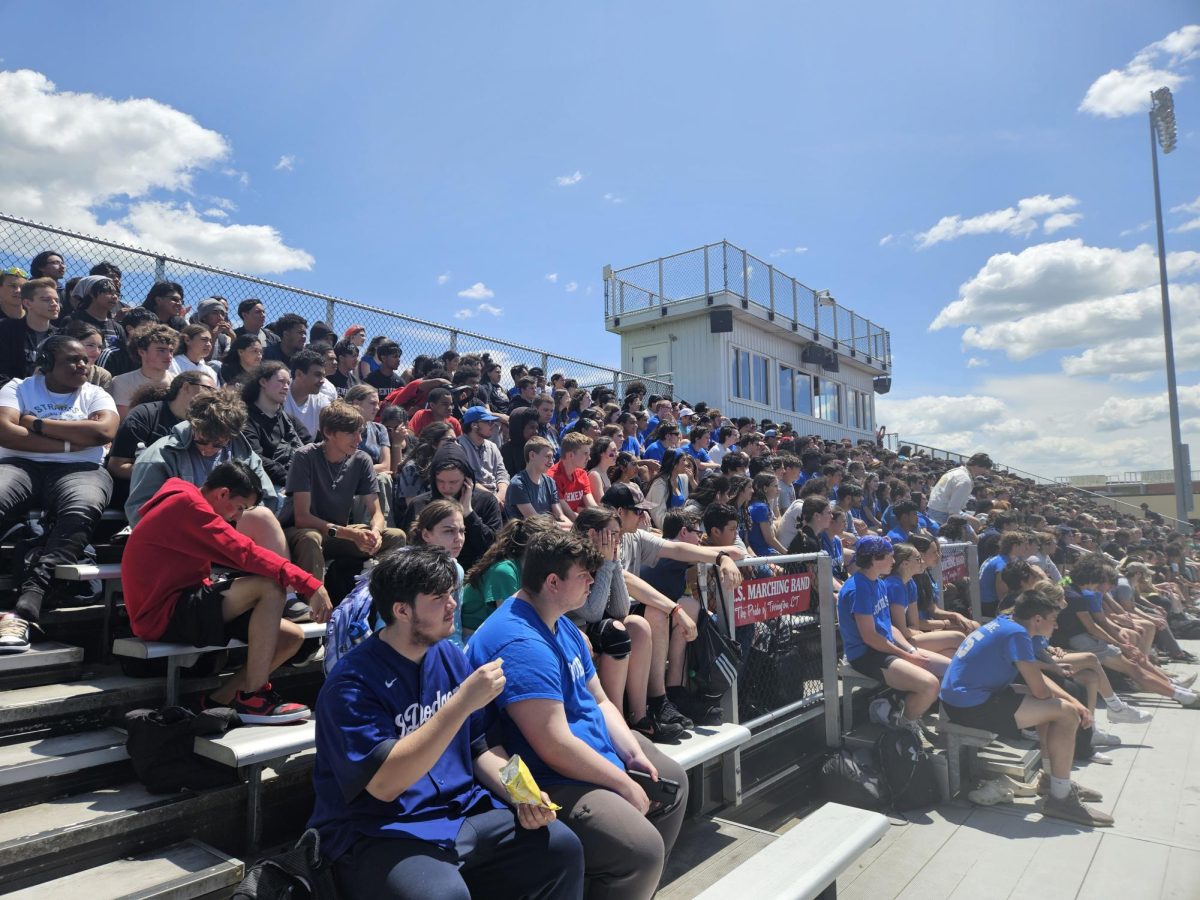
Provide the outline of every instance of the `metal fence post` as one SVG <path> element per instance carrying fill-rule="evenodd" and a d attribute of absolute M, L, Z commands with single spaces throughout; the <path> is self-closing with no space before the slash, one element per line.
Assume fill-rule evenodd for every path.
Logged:
<path fill-rule="evenodd" d="M 723 270 L 722 274 L 723 280 L 723 291 L 729 293 L 728 274 L 728 241 L 722 241 L 722 262 Z"/>
<path fill-rule="evenodd" d="M 792 292 L 792 318 L 793 330 L 798 329 L 798 292 L 797 283 L 794 278 L 791 280 Z"/>
<path fill-rule="evenodd" d="M 155 284 L 166 280 L 166 259 L 160 256 L 155 258 L 155 276 L 154 274 Z"/>
<path fill-rule="evenodd" d="M 334 328 L 335 308 L 335 301 L 331 298 L 326 301 L 326 323 L 332 328 Z"/>
<path fill-rule="evenodd" d="M 658 281 L 658 291 L 660 306 L 665 305 L 664 286 L 663 259 L 660 257 L 657 261 Z"/>
<path fill-rule="evenodd" d="M 817 292 L 813 291 L 813 327 L 814 335 L 819 337 L 821 332 L 820 329 L 820 306 Z"/>
<path fill-rule="evenodd" d="M 979 572 L 978 550 L 976 544 L 969 544 L 966 549 L 966 557 L 968 572 L 970 606 L 973 619 L 978 622 L 982 620 L 982 615 Z"/>
<path fill-rule="evenodd" d="M 453 351 L 457 352 L 459 334 L 457 330 L 450 330 L 450 344 L 449 349 Z M 545 371 L 544 367 L 542 371 Z"/>
<path fill-rule="evenodd" d="M 826 554 L 817 560 L 817 571 L 819 587 L 819 608 L 824 704 L 825 737 L 827 746 L 831 748 L 841 747 L 841 736 L 840 710 L 838 694 L 837 658 L 835 601 L 833 596 L 832 561 Z"/>
<path fill-rule="evenodd" d="M 748 255 L 746 251 L 741 250 L 742 259 L 743 291 L 742 296 L 747 302 L 750 298 L 750 277 Z"/>
<path fill-rule="evenodd" d="M 704 280 L 704 295 L 706 299 L 711 295 L 709 279 L 709 245 L 705 244 L 703 250 Z"/>
<path fill-rule="evenodd" d="M 542 353 L 541 358 L 541 366 L 544 375 L 548 382 L 550 377 L 549 366 L 549 357 L 547 353 Z"/>

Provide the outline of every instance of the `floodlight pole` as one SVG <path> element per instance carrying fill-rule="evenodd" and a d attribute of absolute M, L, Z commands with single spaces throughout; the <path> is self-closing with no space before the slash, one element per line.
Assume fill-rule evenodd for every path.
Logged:
<path fill-rule="evenodd" d="M 1158 256 L 1165 354 L 1165 362 L 1169 410 L 1176 507 L 1176 518 L 1181 522 L 1176 527 L 1181 530 L 1187 530 L 1188 515 L 1191 504 L 1191 475 L 1188 455 L 1182 442 L 1168 285 L 1162 212 L 1157 155 L 1158 144 L 1157 117 L 1161 112 L 1152 95 L 1152 105 L 1149 117 Z M 1168 153 L 1173 146 L 1163 148 Z"/>

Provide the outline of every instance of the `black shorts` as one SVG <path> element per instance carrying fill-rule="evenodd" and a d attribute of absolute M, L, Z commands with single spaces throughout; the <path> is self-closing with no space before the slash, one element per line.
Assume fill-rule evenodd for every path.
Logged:
<path fill-rule="evenodd" d="M 186 589 L 180 594 L 167 626 L 159 640 L 164 642 L 186 644 L 198 647 L 225 646 L 231 638 L 248 643 L 248 629 L 252 610 L 247 611 L 229 622 L 224 621 L 222 610 L 222 596 L 235 580 L 235 576 L 226 576 L 205 584 Z"/>
<path fill-rule="evenodd" d="M 984 703 L 969 707 L 956 707 L 943 701 L 942 705 L 951 721 L 960 725 L 996 733 L 1000 735 L 1015 738 L 1023 737 L 1015 721 L 1015 714 L 1025 697 L 1009 687 L 994 694 Z"/>
<path fill-rule="evenodd" d="M 885 681 L 884 670 L 899 658 L 895 655 L 882 652 L 869 647 L 864 654 L 851 661 L 848 661 L 850 667 L 857 672 L 865 676 L 881 682 Z"/>

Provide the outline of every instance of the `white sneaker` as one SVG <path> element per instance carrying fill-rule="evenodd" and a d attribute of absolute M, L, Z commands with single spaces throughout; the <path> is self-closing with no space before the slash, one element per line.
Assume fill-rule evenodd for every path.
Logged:
<path fill-rule="evenodd" d="M 1094 752 L 1092 756 L 1085 762 L 1106 765 L 1113 765 L 1113 758 L 1101 752 Z"/>
<path fill-rule="evenodd" d="M 989 806 L 999 803 L 1010 803 L 1014 798 L 1014 790 L 998 780 L 985 780 L 975 789 L 968 793 L 968 799 L 974 804 Z"/>
<path fill-rule="evenodd" d="M 1176 678 L 1171 679 L 1172 683 L 1182 688 L 1189 688 L 1197 681 L 1198 673 L 1194 672 L 1190 673 L 1190 674 Z"/>
<path fill-rule="evenodd" d="M 1022 734 L 1025 739 L 1035 742 L 1039 742 L 1039 736 L 1036 729 L 1022 729 Z"/>
<path fill-rule="evenodd" d="M 1093 746 L 1098 747 L 1102 746 L 1113 747 L 1121 745 L 1122 741 L 1118 736 L 1095 729 L 1093 733 L 1092 740 Z"/>
<path fill-rule="evenodd" d="M 1109 724 L 1140 724 L 1148 722 L 1153 718 L 1152 714 L 1132 706 L 1126 704 L 1117 710 L 1108 710 L 1107 716 Z"/>

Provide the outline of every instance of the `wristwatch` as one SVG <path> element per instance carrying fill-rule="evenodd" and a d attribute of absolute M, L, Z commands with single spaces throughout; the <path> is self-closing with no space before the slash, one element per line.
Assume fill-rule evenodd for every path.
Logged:
<path fill-rule="evenodd" d="M 336 538 L 338 534 L 338 530 L 339 526 L 334 523 L 328 523 L 326 530 L 327 537 L 332 538 Z"/>
<path fill-rule="evenodd" d="M 30 429 L 35 435 L 43 435 L 44 421 L 42 418 L 35 418 L 31 424 Z"/>

